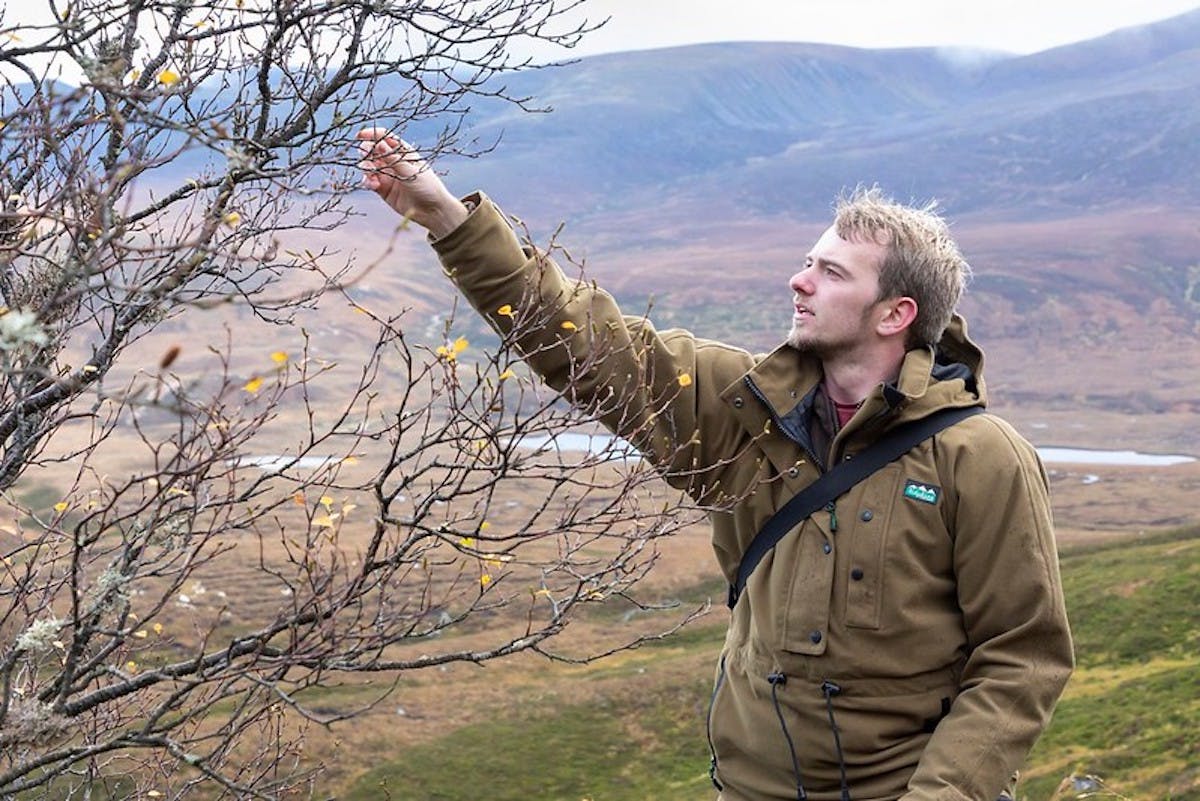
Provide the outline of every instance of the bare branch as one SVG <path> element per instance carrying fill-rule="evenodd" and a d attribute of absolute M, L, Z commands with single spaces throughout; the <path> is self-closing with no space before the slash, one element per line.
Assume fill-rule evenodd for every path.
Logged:
<path fill-rule="evenodd" d="M 405 673 L 459 662 L 482 664 L 523 651 L 579 663 L 651 642 L 706 611 L 669 608 L 674 619 L 653 630 L 639 626 L 578 653 L 556 650 L 553 640 L 591 610 L 664 606 L 638 597 L 661 540 L 696 518 L 627 443 L 598 432 L 594 417 L 627 432 L 621 397 L 606 397 L 576 412 L 575 382 L 615 353 L 601 344 L 551 389 L 531 381 L 519 359 L 534 356 L 524 345 L 555 310 L 523 311 L 509 336 L 470 343 L 452 314 L 432 331 L 416 309 L 373 313 L 362 299 L 365 270 L 326 235 L 350 218 L 353 133 L 367 123 L 421 132 L 432 153 L 468 150 L 461 123 L 473 100 L 482 96 L 533 108 L 530 98 L 510 96 L 498 78 L 529 63 L 513 49 L 524 38 L 570 45 L 591 29 L 578 3 L 543 0 L 322 0 L 272 3 L 77 0 L 51 8 L 48 24 L 0 28 L 0 173 L 0 487 L 11 525 L 0 525 L 0 797 L 69 798 L 100 788 L 110 796 L 278 798 L 290 792 L 318 794 L 321 760 L 304 749 L 305 726 L 346 719 L 378 705 Z M 312 702 L 340 683 L 364 690 L 350 701 Z M 379 244 L 389 263 L 406 253 L 393 237 Z M 575 449 L 563 437 L 597 433 L 589 448 Z M 226 331 L 223 343 L 205 337 L 219 313 Z M 327 321 L 348 304 L 355 327 Z"/>

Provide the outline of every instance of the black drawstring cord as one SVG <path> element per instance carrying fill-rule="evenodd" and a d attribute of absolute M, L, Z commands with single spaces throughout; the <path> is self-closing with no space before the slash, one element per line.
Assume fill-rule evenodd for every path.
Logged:
<path fill-rule="evenodd" d="M 833 696 L 840 694 L 841 690 L 840 686 L 827 680 L 820 685 L 825 698 L 831 728 L 833 732 L 836 751 L 838 758 L 841 782 L 841 801 L 851 801 L 850 791 L 847 778 L 846 765 L 840 739 L 840 734 L 835 720 L 832 700 Z"/>
<path fill-rule="evenodd" d="M 777 671 L 768 674 L 767 679 L 771 686 L 771 694 L 774 707 L 784 735 L 788 745 L 796 780 L 797 796 L 797 801 L 806 801 L 808 796 L 803 784 L 794 742 L 788 730 L 777 696 L 777 688 L 786 683 L 787 678 L 785 674 Z"/>

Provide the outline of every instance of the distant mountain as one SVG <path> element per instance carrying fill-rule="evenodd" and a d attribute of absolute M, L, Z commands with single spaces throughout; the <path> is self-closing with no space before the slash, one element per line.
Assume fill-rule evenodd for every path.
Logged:
<path fill-rule="evenodd" d="M 1166 414 L 1176 441 L 1199 446 L 1195 384 L 1200 369 L 1200 16 L 1200 9 L 1169 20 L 1030 55 L 925 48 L 869 50 L 809 44 L 759 43 L 717 44 L 607 55 L 511 76 L 507 89 L 553 111 L 534 115 L 490 101 L 477 104 L 466 132 L 496 150 L 478 159 L 441 162 L 454 189 L 483 188 L 541 235 L 566 222 L 559 240 L 629 307 L 641 312 L 652 296 L 654 321 L 762 348 L 778 342 L 787 318 L 786 278 L 829 218 L 831 201 L 845 187 L 874 182 L 902 200 L 939 199 L 977 272 L 964 308 L 1007 382 L 998 397 L 1030 410 L 1088 411 L 1090 424 L 1146 442 L 1155 436 L 1136 424 L 1146 414 Z M 1057 442 L 1098 437 L 1073 422 L 1053 431 Z"/>
<path fill-rule="evenodd" d="M 1019 58 L 1006 59 L 992 66 L 987 74 L 985 83 L 990 90 L 1015 89 L 1026 91 L 1042 87 L 1048 74 L 1054 76 L 1053 85 L 1060 86 L 1068 81 L 1076 80 L 1082 85 L 1100 85 L 1104 79 L 1117 79 L 1123 74 L 1150 68 L 1162 79 L 1177 77 L 1193 84 L 1196 80 L 1195 71 L 1188 73 L 1186 57 L 1190 54 L 1193 59 L 1200 39 L 1200 7 L 1190 12 L 1159 22 L 1120 30 L 1088 41 L 1054 48 Z M 1172 62 L 1176 55 L 1185 57 L 1184 61 Z"/>
<path fill-rule="evenodd" d="M 1022 218 L 1147 202 L 1200 203 L 1200 66 L 1200 14 L 1199 10 L 1170 20 L 1023 57 L 929 48 L 873 50 L 806 44 L 717 44 L 599 56 L 561 67 L 522 73 L 509 80 L 509 90 L 553 108 L 553 113 L 529 115 L 511 107 L 479 106 L 469 131 L 483 142 L 500 141 L 496 154 L 467 164 L 448 164 L 455 184 L 481 184 L 520 199 L 523 208 L 554 209 L 572 220 L 661 196 L 691 196 L 710 211 L 760 213 L 785 207 L 801 218 L 821 218 L 839 189 L 860 182 L 878 182 L 900 196 L 939 197 L 957 212 L 995 212 Z"/>

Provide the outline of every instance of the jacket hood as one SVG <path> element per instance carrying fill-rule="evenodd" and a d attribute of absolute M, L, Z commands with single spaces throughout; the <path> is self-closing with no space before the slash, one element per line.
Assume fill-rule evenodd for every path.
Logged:
<path fill-rule="evenodd" d="M 955 313 L 936 347 L 937 356 L 936 361 L 937 366 L 957 364 L 969 371 L 979 385 L 982 392 L 983 376 L 984 354 L 977 344 L 968 337 L 966 319 Z"/>
<path fill-rule="evenodd" d="M 911 416 L 920 416 L 944 407 L 987 406 L 986 387 L 983 376 L 984 353 L 968 336 L 966 320 L 956 313 L 935 347 L 910 351 L 905 358 L 899 378 L 895 384 L 885 386 L 882 391 L 890 407 L 912 407 Z"/>

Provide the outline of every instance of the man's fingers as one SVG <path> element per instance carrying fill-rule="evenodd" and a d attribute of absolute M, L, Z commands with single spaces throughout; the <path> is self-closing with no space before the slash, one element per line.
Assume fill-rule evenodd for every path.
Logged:
<path fill-rule="evenodd" d="M 358 165 L 363 173 L 362 186 L 376 193 L 396 212 L 426 228 L 432 225 L 450 230 L 446 220 L 462 208 L 446 210 L 448 192 L 416 149 L 400 138 L 381 127 L 368 127 L 357 132 L 355 136 L 360 154 Z"/>
<path fill-rule="evenodd" d="M 397 140 L 389 138 L 383 138 L 378 140 L 362 141 L 358 142 L 358 149 L 364 158 L 382 159 L 398 154 L 399 149 Z"/>
<path fill-rule="evenodd" d="M 363 186 L 378 193 L 386 199 L 392 189 L 394 180 L 405 180 L 411 177 L 414 170 L 407 153 L 402 152 L 400 141 L 388 135 L 380 129 L 369 129 L 358 133 L 358 145 L 361 157 L 358 166 L 363 173 Z"/>
<path fill-rule="evenodd" d="M 424 164 L 419 155 L 411 145 L 380 128 L 370 128 L 359 131 L 356 136 L 361 157 L 359 167 L 366 172 L 382 173 L 388 176 L 408 180 L 424 170 Z"/>
<path fill-rule="evenodd" d="M 394 145 L 397 141 L 387 129 L 379 127 L 371 127 L 362 129 L 356 134 L 356 138 L 363 142 L 375 142 L 383 140 L 390 140 Z"/>
<path fill-rule="evenodd" d="M 366 156 L 373 156 L 398 155 L 406 161 L 418 161 L 419 158 L 415 150 L 410 144 L 395 136 L 385 129 L 376 127 L 363 129 L 356 134 L 360 151 Z"/>

